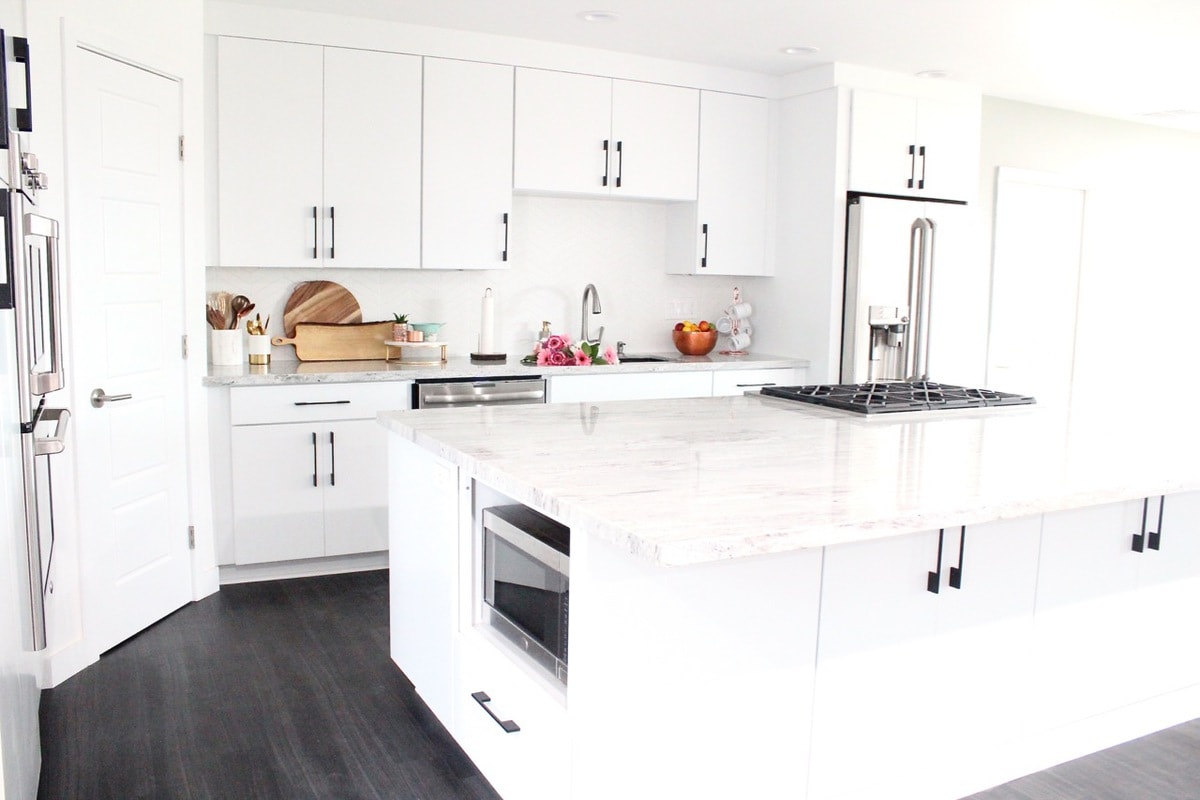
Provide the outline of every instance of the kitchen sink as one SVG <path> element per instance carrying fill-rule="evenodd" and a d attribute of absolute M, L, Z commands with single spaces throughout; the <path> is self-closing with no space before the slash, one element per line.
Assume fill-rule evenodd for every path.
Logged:
<path fill-rule="evenodd" d="M 668 357 L 652 355 L 626 355 L 619 358 L 620 363 L 640 363 L 663 362 L 668 362 L 674 360 Z"/>

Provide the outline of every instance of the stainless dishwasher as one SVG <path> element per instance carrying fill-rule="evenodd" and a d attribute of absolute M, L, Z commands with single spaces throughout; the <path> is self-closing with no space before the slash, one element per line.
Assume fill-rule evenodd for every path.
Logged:
<path fill-rule="evenodd" d="M 412 389 L 412 409 L 428 408 L 469 407 L 499 405 L 542 404 L 546 403 L 546 380 L 540 376 L 509 376 L 487 378 L 419 379 L 414 382 Z"/>

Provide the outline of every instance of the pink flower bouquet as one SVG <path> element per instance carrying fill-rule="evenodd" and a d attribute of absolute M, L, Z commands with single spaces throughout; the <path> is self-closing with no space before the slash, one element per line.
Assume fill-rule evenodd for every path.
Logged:
<path fill-rule="evenodd" d="M 613 347 L 607 346 L 601 354 L 599 346 L 584 341 L 574 346 L 569 336 L 556 334 L 548 337 L 544 343 L 539 343 L 535 349 L 533 354 L 522 359 L 523 363 L 540 366 L 559 366 L 614 365 L 620 362 Z"/>

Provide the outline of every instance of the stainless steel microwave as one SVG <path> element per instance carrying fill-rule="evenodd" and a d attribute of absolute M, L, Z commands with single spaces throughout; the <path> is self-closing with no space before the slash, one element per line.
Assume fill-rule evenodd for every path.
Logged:
<path fill-rule="evenodd" d="M 563 684 L 567 683 L 569 592 L 569 529 L 523 505 L 505 505 L 486 508 L 483 512 L 483 580 L 484 620 Z"/>

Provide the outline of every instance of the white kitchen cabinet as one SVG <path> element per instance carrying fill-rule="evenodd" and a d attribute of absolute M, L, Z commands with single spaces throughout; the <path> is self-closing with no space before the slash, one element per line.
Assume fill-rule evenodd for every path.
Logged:
<path fill-rule="evenodd" d="M 424 67 L 422 219 L 422 267 L 436 269 L 502 268 L 508 266 L 508 228 L 512 197 L 513 131 L 513 67 L 426 57 Z"/>
<path fill-rule="evenodd" d="M 896 786 L 922 786 L 926 797 L 958 797 L 979 789 L 969 782 L 989 750 L 1020 736 L 1027 668 L 1023 656 L 1030 637 L 1037 572 L 1040 518 L 1036 517 L 967 527 L 964 540 L 959 528 L 944 530 L 937 594 L 930 591 L 930 572 L 938 572 L 938 531 L 826 548 L 823 571 L 809 791 L 809 800 L 897 797 Z M 951 586 L 951 569 L 960 566 L 960 540 L 964 541 L 960 589 Z"/>
<path fill-rule="evenodd" d="M 669 217 L 668 272 L 683 274 L 748 275 L 769 275 L 773 271 L 767 259 L 769 150 L 771 145 L 769 102 L 764 98 L 703 91 L 700 100 L 699 164 L 697 203 L 672 207 Z"/>
<path fill-rule="evenodd" d="M 603 367 L 581 368 L 589 374 L 553 374 L 548 377 L 548 402 L 552 403 L 615 400 L 660 399 L 710 396 L 712 389 L 712 373 L 708 371 L 657 373 L 613 373 L 603 374 Z"/>
<path fill-rule="evenodd" d="M 976 199 L 980 134 L 980 111 L 978 106 L 857 89 L 852 92 L 848 188 L 854 191 L 972 201 Z"/>
<path fill-rule="evenodd" d="M 342 267 L 415 267 L 419 265 L 421 152 L 421 61 L 419 57 L 281 42 L 222 37 L 218 38 L 218 193 L 219 259 L 221 266 Z"/>
<path fill-rule="evenodd" d="M 757 391 L 766 386 L 786 386 L 803 384 L 803 379 L 797 375 L 798 370 L 791 368 L 776 368 L 772 369 L 724 370 L 717 370 L 712 373 L 712 396 L 734 396 Z"/>
<path fill-rule="evenodd" d="M 667 200 L 694 200 L 696 196 L 699 91 L 662 85 L 543 70 L 517 68 L 515 82 L 513 187 L 516 191 Z"/>
<path fill-rule="evenodd" d="M 386 437 L 374 419 L 379 410 L 407 408 L 409 382 L 380 384 L 326 384 L 232 389 L 230 407 L 231 433 L 232 517 L 235 563 L 241 565 L 382 551 L 387 549 L 387 484 Z"/>

